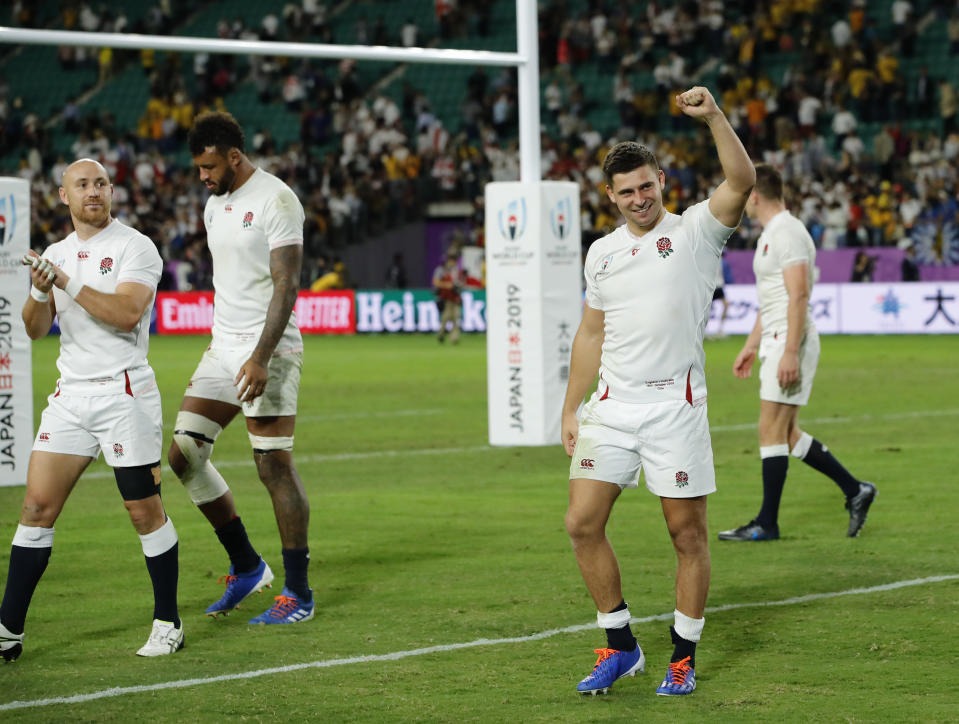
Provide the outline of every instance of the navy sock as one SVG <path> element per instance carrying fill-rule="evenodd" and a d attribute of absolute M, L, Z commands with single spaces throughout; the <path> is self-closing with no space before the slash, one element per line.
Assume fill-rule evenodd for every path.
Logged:
<path fill-rule="evenodd" d="M 181 624 L 177 607 L 178 561 L 178 543 L 175 543 L 171 548 L 157 556 L 145 556 L 146 563 L 153 586 L 155 604 L 153 618 L 164 621 L 173 622 L 178 629 Z"/>
<path fill-rule="evenodd" d="M 764 529 L 778 529 L 778 511 L 788 468 L 788 455 L 778 455 L 762 459 L 763 495 L 762 507 L 756 520 Z"/>
<path fill-rule="evenodd" d="M 11 633 L 22 634 L 29 605 L 36 587 L 46 568 L 52 553 L 52 547 L 35 548 L 12 545 L 5 591 L 0 609 L 0 620 Z"/>
<path fill-rule="evenodd" d="M 695 660 L 696 642 L 687 640 L 678 635 L 673 626 L 670 626 L 671 639 L 674 646 L 674 651 L 670 661 L 672 663 L 680 661 L 688 656 L 690 658 L 689 665 L 695 669 Z"/>
<path fill-rule="evenodd" d="M 234 570 L 234 574 L 247 573 L 253 570 L 259 565 L 260 556 L 252 546 L 244 526 L 238 515 L 228 523 L 215 531 L 218 538 L 228 554 Z"/>
<path fill-rule="evenodd" d="M 604 629 L 607 637 L 607 643 L 609 648 L 619 651 L 629 652 L 635 650 L 637 642 L 631 631 L 630 625 L 627 623 L 625 627 Z M 624 601 L 608 613 L 618 612 L 627 608 L 627 604 Z"/>
<path fill-rule="evenodd" d="M 825 446 L 814 438 L 806 455 L 802 460 L 814 469 L 832 479 L 841 488 L 846 498 L 850 498 L 858 494 L 860 487 L 860 481 L 853 477 Z"/>
<path fill-rule="evenodd" d="M 312 600 L 312 594 L 308 581 L 309 547 L 300 549 L 282 549 L 282 555 L 285 572 L 285 587 L 294 593 L 305 602 Z"/>

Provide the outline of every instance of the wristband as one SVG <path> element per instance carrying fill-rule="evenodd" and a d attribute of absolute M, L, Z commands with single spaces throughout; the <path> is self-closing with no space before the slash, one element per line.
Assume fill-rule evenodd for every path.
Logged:
<path fill-rule="evenodd" d="M 71 278 L 67 283 L 64 290 L 68 296 L 75 299 L 77 295 L 83 287 L 84 285 L 81 281 L 75 278 Z"/>
<path fill-rule="evenodd" d="M 45 303 L 49 301 L 50 296 L 48 292 L 43 292 L 36 287 L 31 285 L 30 293 L 31 297 L 38 302 Z"/>

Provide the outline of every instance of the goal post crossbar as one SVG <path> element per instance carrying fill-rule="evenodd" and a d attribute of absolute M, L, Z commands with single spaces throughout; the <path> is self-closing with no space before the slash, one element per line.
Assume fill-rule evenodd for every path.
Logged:
<path fill-rule="evenodd" d="M 202 52 L 220 54 L 301 57 L 332 59 L 345 59 L 423 63 L 517 67 L 525 64 L 527 58 L 517 53 L 471 50 L 348 45 L 193 37 L 20 28 L 0 26 L 0 43 L 84 47 L 106 47 L 137 50 L 150 49 L 186 53 Z"/>

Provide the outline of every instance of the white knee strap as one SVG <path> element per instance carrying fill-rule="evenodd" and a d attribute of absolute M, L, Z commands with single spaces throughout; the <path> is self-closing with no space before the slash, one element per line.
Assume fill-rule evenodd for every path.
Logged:
<path fill-rule="evenodd" d="M 217 499 L 229 491 L 226 482 L 209 461 L 211 456 L 214 442 L 222 430 L 221 426 L 208 418 L 191 412 L 179 411 L 175 422 L 173 438 L 187 463 L 187 467 L 180 479 L 195 505 L 202 505 Z"/>
<path fill-rule="evenodd" d="M 801 459 L 805 458 L 810 448 L 814 438 L 809 433 L 803 432 L 790 453 L 795 457 Z"/>
<path fill-rule="evenodd" d="M 291 451 L 293 447 L 294 436 L 284 437 L 266 437 L 255 435 L 250 432 L 249 437 L 254 452 Z"/>
<path fill-rule="evenodd" d="M 170 550 L 179 540 L 171 519 L 167 518 L 164 524 L 159 528 L 151 533 L 139 535 L 143 552 L 146 557 L 156 557 Z"/>
<path fill-rule="evenodd" d="M 26 526 L 19 523 L 12 541 L 12 545 L 27 548 L 52 548 L 55 530 L 53 527 L 49 528 L 30 526 Z"/>

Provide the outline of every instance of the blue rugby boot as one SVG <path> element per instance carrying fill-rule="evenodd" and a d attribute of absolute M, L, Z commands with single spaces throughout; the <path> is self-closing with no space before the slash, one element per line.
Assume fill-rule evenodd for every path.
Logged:
<path fill-rule="evenodd" d="M 226 583 L 226 589 L 221 599 L 207 608 L 205 614 L 214 618 L 220 614 L 227 615 L 234 609 L 246 598 L 256 592 L 260 592 L 264 588 L 271 588 L 274 574 L 262 558 L 258 566 L 251 572 L 240 574 L 234 574 L 234 569 L 231 565 L 229 574 L 220 578 L 219 582 Z"/>
<path fill-rule="evenodd" d="M 310 601 L 305 601 L 298 597 L 295 593 L 284 587 L 281 595 L 275 597 L 275 602 L 272 607 L 263 613 L 249 620 L 249 624 L 288 624 L 307 621 L 314 617 L 314 602 L 311 591 Z"/>
<path fill-rule="evenodd" d="M 693 692 L 696 686 L 694 669 L 690 665 L 690 656 L 669 665 L 664 679 L 656 692 L 660 696 L 674 696 L 687 695 Z"/>
<path fill-rule="evenodd" d="M 609 648 L 596 649 L 595 653 L 599 654 L 593 671 L 577 685 L 577 691 L 582 694 L 596 695 L 601 693 L 606 694 L 615 681 L 626 676 L 635 677 L 635 672 L 644 673 L 645 663 L 645 657 L 638 643 L 635 650 L 628 652 L 620 651 Z"/>

